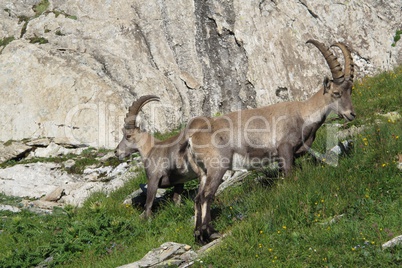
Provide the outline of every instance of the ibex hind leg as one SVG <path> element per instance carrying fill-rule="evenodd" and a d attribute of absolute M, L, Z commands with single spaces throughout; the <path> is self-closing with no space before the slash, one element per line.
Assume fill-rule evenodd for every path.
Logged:
<path fill-rule="evenodd" d="M 196 198 L 195 202 L 196 210 L 196 223 L 195 230 L 194 234 L 196 242 L 201 244 L 205 244 L 210 242 L 221 237 L 221 234 L 213 228 L 212 224 L 210 208 L 212 203 L 214 199 L 215 194 L 221 182 L 226 169 L 216 169 L 218 170 L 208 171 L 208 175 L 201 179 L 205 179 L 205 181 L 201 181 L 199 191 Z"/>
<path fill-rule="evenodd" d="M 196 225 L 194 233 L 195 241 L 200 244 L 203 245 L 221 237 L 220 233 L 214 229 L 210 221 L 206 221 L 205 218 L 211 217 L 202 215 L 201 217 L 198 215 L 206 213 L 210 215 L 210 204 L 212 203 L 204 200 L 203 202 L 197 202 L 196 207 L 196 215 L 197 213 L 196 220 Z M 197 212 L 198 209 L 198 213 Z"/>
<path fill-rule="evenodd" d="M 203 244 L 201 240 L 201 232 L 197 229 L 199 228 L 196 227 L 201 226 L 202 222 L 201 204 L 201 197 L 204 190 L 205 183 L 207 178 L 205 174 L 200 175 L 200 182 L 197 195 L 196 196 L 194 201 L 195 221 L 195 228 L 194 233 L 195 241 L 200 244 Z"/>

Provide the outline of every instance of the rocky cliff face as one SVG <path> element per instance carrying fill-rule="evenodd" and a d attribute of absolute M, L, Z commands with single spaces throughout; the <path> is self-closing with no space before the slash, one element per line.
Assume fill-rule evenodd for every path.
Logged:
<path fill-rule="evenodd" d="M 335 41 L 346 42 L 353 51 L 358 77 L 390 69 L 402 63 L 401 42 L 392 47 L 396 30 L 402 28 L 400 20 L 402 4 L 399 0 L 387 1 L 321 1 L 299 0 L 273 1 L 264 0 L 252 1 L 230 0 L 224 1 L 156 0 L 142 1 L 122 0 L 118 1 L 38 0 L 14 1 L 6 0 L 0 2 L 0 94 L 1 98 L 0 115 L 1 128 L 0 140 L 18 139 L 44 136 L 66 138 L 72 143 L 84 143 L 95 146 L 114 147 L 120 135 L 120 130 L 127 106 L 136 98 L 145 94 L 155 94 L 161 97 L 161 103 L 144 108 L 143 121 L 146 129 L 153 131 L 165 131 L 176 127 L 196 115 L 213 115 L 239 109 L 261 106 L 288 99 L 304 99 L 316 90 L 329 70 L 317 49 L 304 43 L 312 37 L 329 45 Z"/>

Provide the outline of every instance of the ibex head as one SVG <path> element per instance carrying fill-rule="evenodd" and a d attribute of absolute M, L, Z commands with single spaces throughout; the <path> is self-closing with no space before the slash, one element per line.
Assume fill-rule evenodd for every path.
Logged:
<path fill-rule="evenodd" d="M 123 130 L 123 137 L 117 147 L 115 151 L 116 156 L 121 159 L 126 157 L 130 155 L 135 152 L 138 152 L 145 143 L 150 136 L 148 133 L 141 131 L 139 127 L 136 124 L 136 118 L 139 112 L 143 106 L 149 102 L 154 101 L 160 101 L 159 97 L 151 95 L 146 95 L 133 102 L 124 120 L 125 124 Z"/>
<path fill-rule="evenodd" d="M 342 43 L 336 43 L 330 46 L 333 47 L 335 46 L 341 49 L 344 57 L 344 72 L 336 57 L 325 45 L 315 40 L 308 40 L 307 43 L 311 43 L 317 47 L 323 55 L 332 73 L 332 80 L 325 76 L 323 83 L 324 89 L 324 95 L 327 95 L 326 99 L 331 109 L 338 114 L 349 121 L 353 120 L 355 118 L 355 114 L 351 99 L 351 95 L 353 83 L 354 71 L 354 63 L 350 51 L 346 45 Z"/>

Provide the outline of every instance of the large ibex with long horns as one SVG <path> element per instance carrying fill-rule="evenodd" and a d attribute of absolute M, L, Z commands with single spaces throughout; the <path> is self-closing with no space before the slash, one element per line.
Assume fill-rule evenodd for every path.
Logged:
<path fill-rule="evenodd" d="M 336 43 L 332 45 L 341 49 L 345 62 L 343 71 L 335 55 L 323 44 L 315 40 L 306 41 L 316 46 L 321 52 L 330 68 L 332 75 L 332 80 L 325 76 L 322 88 L 310 98 L 303 102 L 284 102 L 265 107 L 238 111 L 214 118 L 204 117 L 197 117 L 188 124 L 186 129 L 171 139 L 162 142 L 157 140 L 147 133 L 139 130 L 135 125 L 135 119 L 139 111 L 144 104 L 150 101 L 159 100 L 154 96 L 145 96 L 134 102 L 125 120 L 124 136 L 116 150 L 116 155 L 120 157 L 128 155 L 135 151 L 139 150 L 145 164 L 148 178 L 148 188 L 146 210 L 146 216 L 151 215 L 151 206 L 155 196 L 156 188 L 174 186 L 176 197 L 180 193 L 183 183 L 198 176 L 200 183 L 198 193 L 195 199 L 195 229 L 194 233 L 196 241 L 203 244 L 218 238 L 220 234 L 213 228 L 211 222 L 210 207 L 225 172 L 229 170 L 257 168 L 273 161 L 279 161 L 281 169 L 287 177 L 290 174 L 295 157 L 307 152 L 315 139 L 316 132 L 332 110 L 351 122 L 356 117 L 351 100 L 351 93 L 353 82 L 354 68 L 352 56 L 346 45 L 342 43 Z M 162 157 L 164 166 L 154 165 Z"/>
<path fill-rule="evenodd" d="M 290 175 L 295 158 L 309 150 L 315 138 L 317 131 L 332 110 L 351 122 L 356 117 L 351 100 L 351 94 L 354 71 L 353 59 L 349 50 L 344 43 L 336 43 L 332 45 L 341 49 L 345 59 L 343 71 L 336 57 L 324 44 L 314 40 L 306 41 L 316 46 L 322 54 L 330 68 L 332 75 L 332 80 L 325 76 L 322 88 L 310 98 L 303 102 L 296 101 L 279 103 L 265 107 L 238 111 L 214 118 L 205 118 L 204 124 L 199 131 L 194 132 L 189 134 L 189 151 L 191 155 L 190 160 L 194 170 L 200 178 L 200 184 L 198 193 L 195 199 L 195 214 L 196 218 L 195 237 L 201 243 L 206 243 L 218 237 L 219 233 L 215 231 L 211 224 L 210 206 L 219 185 L 225 172 L 230 169 L 250 169 L 259 167 L 273 161 L 278 161 L 285 175 Z"/>
<path fill-rule="evenodd" d="M 144 218 L 149 218 L 152 212 L 151 210 L 155 197 L 158 188 L 163 188 L 174 187 L 174 192 L 173 199 L 176 204 L 180 203 L 180 195 L 183 190 L 184 182 L 198 178 L 192 169 L 187 158 L 187 142 L 184 130 L 178 134 L 164 141 L 160 141 L 147 132 L 142 130 L 137 126 L 136 119 L 138 114 L 143 106 L 152 101 L 159 101 L 159 97 L 151 95 L 147 95 L 140 98 L 132 104 L 124 120 L 123 137 L 115 151 L 115 155 L 121 159 L 125 158 L 135 152 L 139 152 L 143 162 L 148 180 L 147 183 L 147 195 L 145 207 Z M 192 122 L 196 127 L 197 118 L 193 118 Z"/>

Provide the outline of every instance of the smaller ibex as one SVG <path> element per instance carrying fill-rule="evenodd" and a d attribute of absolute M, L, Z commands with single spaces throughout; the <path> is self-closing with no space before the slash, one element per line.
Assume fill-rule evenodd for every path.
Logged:
<path fill-rule="evenodd" d="M 140 98 L 131 105 L 125 119 L 125 124 L 123 130 L 123 137 L 115 150 L 115 154 L 120 160 L 135 152 L 139 152 L 143 162 L 148 180 L 147 183 L 147 193 L 144 217 L 149 218 L 152 212 L 151 210 L 155 197 L 157 189 L 162 188 L 174 187 L 174 192 L 173 199 L 176 204 L 180 202 L 180 195 L 183 190 L 184 183 L 190 180 L 197 179 L 197 175 L 193 171 L 187 159 L 187 143 L 185 136 L 184 130 L 178 134 L 164 141 L 160 141 L 147 132 L 140 129 L 136 124 L 136 117 L 143 106 L 149 102 L 154 101 L 159 101 L 159 97 L 151 95 L 147 95 Z"/>
<path fill-rule="evenodd" d="M 200 185 L 195 201 L 195 212 L 196 220 L 195 235 L 197 242 L 206 243 L 218 237 L 219 233 L 215 231 L 211 224 L 210 206 L 224 174 L 228 169 L 250 169 L 259 167 L 273 161 L 279 161 L 281 169 L 286 175 L 290 174 L 295 157 L 305 153 L 313 143 L 317 131 L 326 119 L 329 113 L 333 111 L 349 121 L 355 119 L 355 114 L 351 100 L 354 70 L 353 61 L 350 52 L 344 43 L 336 43 L 332 45 L 340 48 L 344 56 L 344 73 L 335 55 L 320 42 L 313 40 L 307 42 L 316 46 L 323 55 L 332 73 L 332 80 L 325 76 L 322 88 L 310 98 L 303 102 L 284 102 L 265 107 L 234 112 L 216 118 L 204 119 L 205 123 L 200 130 L 189 135 L 189 159 L 194 170 L 200 178 Z"/>

